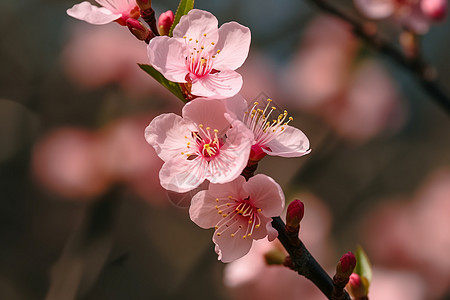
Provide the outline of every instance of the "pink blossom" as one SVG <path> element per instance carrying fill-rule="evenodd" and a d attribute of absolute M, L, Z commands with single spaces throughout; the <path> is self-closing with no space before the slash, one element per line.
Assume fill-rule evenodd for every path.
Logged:
<path fill-rule="evenodd" d="M 251 247 L 254 240 L 264 239 L 267 235 L 270 242 L 277 237 L 277 232 L 271 225 L 272 217 L 279 215 L 283 209 L 285 199 L 281 187 L 271 178 L 262 174 L 258 174 L 246 181 L 241 175 L 232 182 L 221 184 L 210 184 L 208 190 L 199 192 L 193 197 L 189 211 L 191 219 L 199 226 L 203 228 L 215 228 L 213 240 L 218 258 L 224 262 L 231 262 L 247 254 Z"/>
<path fill-rule="evenodd" d="M 228 121 L 225 117 L 226 110 L 222 100 L 206 100 L 202 98 L 198 98 L 185 105 L 182 112 L 182 117 L 172 113 L 164 114 L 153 119 L 145 131 L 145 136 L 148 143 L 153 146 L 159 156 L 165 163 L 160 171 L 160 180 L 163 187 L 169 190 L 177 192 L 187 192 L 198 186 L 206 179 L 213 183 L 225 183 L 233 180 L 238 177 L 246 165 L 248 160 L 250 150 L 252 134 L 241 121 Z"/>
<path fill-rule="evenodd" d="M 231 299 L 240 300 L 244 300 L 257 299 L 261 300 L 284 299 L 294 299 L 323 300 L 324 296 L 320 291 L 312 282 L 289 269 L 283 266 L 272 265 L 268 266 L 265 261 L 264 256 L 267 252 L 275 250 L 283 252 L 288 255 L 286 251 L 278 240 L 270 242 L 266 239 L 262 239 L 253 242 L 252 248 L 247 255 L 225 266 L 223 280 L 231 295 Z M 328 208 L 317 198 L 313 195 L 309 194 L 298 194 L 294 196 L 301 198 L 307 207 L 307 213 L 302 221 L 302 227 L 300 234 L 302 240 L 313 255 L 328 271 L 330 266 L 335 266 L 334 255 L 334 250 L 331 244 L 330 234 L 332 226 L 331 214 Z M 329 271 L 330 274 L 335 271 Z"/>
<path fill-rule="evenodd" d="M 95 0 L 102 7 L 95 6 L 87 1 L 82 2 L 73 6 L 73 7 L 67 10 L 67 14 L 72 17 L 82 20 L 95 25 L 102 25 L 116 21 L 125 27 L 127 18 L 132 18 L 136 19 L 140 16 L 138 8 L 135 1 L 131 0 Z"/>
<path fill-rule="evenodd" d="M 272 106 L 272 100 L 267 98 L 267 103 L 260 106 L 259 102 L 254 102 L 253 107 L 248 109 L 247 101 L 239 95 L 232 98 L 226 100 L 226 105 L 231 115 L 239 120 L 242 120 L 247 127 L 252 130 L 254 136 L 250 158 L 252 160 L 257 161 L 263 158 L 266 154 L 275 156 L 288 157 L 299 157 L 309 153 L 309 141 L 305 134 L 300 130 L 287 124 L 294 119 L 288 116 L 288 112 L 286 110 L 276 116 L 276 107 Z"/>
<path fill-rule="evenodd" d="M 218 30 L 218 21 L 210 12 L 194 9 L 182 17 L 173 32 L 173 37 L 161 36 L 153 38 L 148 45 L 148 54 L 151 65 L 160 72 L 170 81 L 181 83 L 186 83 L 192 95 L 221 98 L 230 97 L 238 93 L 242 85 L 242 78 L 240 74 L 234 71 L 242 65 L 248 54 L 251 38 L 249 29 L 235 22 L 224 23 Z"/>

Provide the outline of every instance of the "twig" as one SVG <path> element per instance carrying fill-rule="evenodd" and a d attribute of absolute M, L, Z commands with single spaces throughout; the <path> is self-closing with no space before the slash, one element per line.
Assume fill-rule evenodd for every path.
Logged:
<path fill-rule="evenodd" d="M 450 115 L 450 99 L 439 86 L 437 74 L 435 68 L 425 62 L 420 56 L 408 57 L 403 54 L 400 50 L 387 40 L 373 30 L 368 29 L 368 26 L 365 26 L 356 19 L 341 11 L 332 5 L 323 0 L 309 0 L 322 10 L 335 16 L 341 19 L 350 25 L 354 34 L 377 51 L 389 57 L 398 64 L 415 75 L 418 79 L 422 87 L 434 100 L 438 104 Z"/>
<path fill-rule="evenodd" d="M 332 299 L 333 291 L 334 288 L 333 281 L 325 271 L 309 252 L 299 238 L 297 234 L 293 235 L 286 231 L 286 227 L 283 221 L 278 217 L 273 217 L 272 225 L 278 232 L 278 238 L 290 256 L 285 263 L 290 268 L 313 282 L 322 292 L 328 299 Z M 344 291 L 344 300 L 350 300 L 349 295 Z"/>

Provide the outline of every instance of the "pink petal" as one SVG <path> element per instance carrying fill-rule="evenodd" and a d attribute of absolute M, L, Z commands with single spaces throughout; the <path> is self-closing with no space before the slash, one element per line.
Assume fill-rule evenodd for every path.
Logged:
<path fill-rule="evenodd" d="M 240 95 L 242 94 L 236 94 L 236 95 L 230 98 L 225 99 L 224 103 L 227 109 L 228 114 L 229 114 L 232 119 L 243 120 L 244 114 L 245 112 L 249 110 L 249 106 L 247 101 Z"/>
<path fill-rule="evenodd" d="M 207 100 L 202 98 L 198 98 L 191 101 L 184 106 L 182 112 L 183 118 L 190 120 L 194 123 L 198 124 L 202 124 L 206 127 L 211 127 L 211 129 L 217 129 L 220 133 L 224 133 L 229 129 L 230 125 L 229 121 L 224 117 L 224 113 L 227 111 L 222 101 L 218 100 Z"/>
<path fill-rule="evenodd" d="M 147 141 L 155 150 L 157 154 L 162 160 L 167 161 L 177 156 L 182 156 L 180 152 L 186 151 L 187 142 L 190 141 L 191 135 L 191 123 L 177 115 L 172 113 L 169 113 L 158 116 L 152 120 L 145 130 L 145 137 Z M 184 137 L 187 136 L 189 140 Z"/>
<path fill-rule="evenodd" d="M 129 13 L 130 10 L 136 6 L 136 2 L 132 0 L 94 0 L 102 6 L 113 12 L 120 12 L 125 13 L 125 12 Z"/>
<path fill-rule="evenodd" d="M 199 78 L 194 78 L 192 81 L 192 86 L 191 93 L 194 95 L 206 97 L 225 98 L 231 97 L 237 94 L 240 90 L 243 82 L 242 78 L 240 74 L 232 70 L 223 70 L 213 74 L 209 74 L 203 77 Z"/>
<path fill-rule="evenodd" d="M 261 174 L 257 174 L 249 179 L 244 185 L 244 189 L 250 194 L 250 199 L 254 200 L 253 205 L 263 210 L 259 214 L 264 216 L 269 217 L 279 216 L 282 211 L 284 207 L 285 202 L 285 198 L 282 190 L 280 186 L 271 178 L 265 175 Z"/>
<path fill-rule="evenodd" d="M 248 137 L 252 135 L 249 129 L 241 122 L 237 121 L 231 126 L 233 126 L 227 133 L 227 139 L 225 145 L 220 149 L 220 153 L 209 162 L 208 172 L 206 178 L 212 183 L 224 183 L 229 182 L 235 179 L 240 175 L 247 164 L 250 152 L 252 139 Z"/>
<path fill-rule="evenodd" d="M 300 130 L 291 126 L 287 125 L 282 127 L 285 128 L 282 133 L 272 140 L 265 145 L 271 149 L 270 150 L 262 149 L 265 153 L 275 156 L 288 157 L 299 157 L 309 153 L 310 151 L 309 147 L 310 147 L 309 141 L 305 134 Z"/>
<path fill-rule="evenodd" d="M 194 40 L 198 40 L 200 43 L 203 42 L 203 44 L 216 43 L 218 39 L 218 22 L 216 17 L 209 12 L 201 10 L 196 9 L 192 9 L 188 14 L 181 17 L 180 21 L 175 28 L 173 32 L 173 38 L 182 38 L 186 36 L 188 41 L 191 37 Z M 204 36 L 206 33 L 206 37 Z"/>
<path fill-rule="evenodd" d="M 248 55 L 250 45 L 251 37 L 250 29 L 235 22 L 230 22 L 222 25 L 219 30 L 219 40 L 215 47 L 214 53 L 215 51 L 220 50 L 214 62 L 214 68 L 218 70 L 230 69 L 234 70 L 240 67 L 246 59 Z"/>
<path fill-rule="evenodd" d="M 364 15 L 369 18 L 374 19 L 380 19 L 388 17 L 394 12 L 395 5 L 393 0 L 354 0 L 355 5 L 358 10 Z"/>
<path fill-rule="evenodd" d="M 234 180 L 224 184 L 216 184 L 210 183 L 208 190 L 211 197 L 216 198 L 227 198 L 228 196 L 232 196 L 238 199 L 245 199 L 250 195 L 243 189 L 243 185 L 246 181 L 243 176 L 239 176 Z"/>
<path fill-rule="evenodd" d="M 150 42 L 147 49 L 150 64 L 164 76 L 168 80 L 175 82 L 185 83 L 188 72 L 185 62 L 185 53 L 186 49 L 184 44 L 178 40 L 167 36 L 159 36 L 153 38 Z"/>
<path fill-rule="evenodd" d="M 214 233 L 213 241 L 217 246 L 215 250 L 218 255 L 218 259 L 226 263 L 233 261 L 243 256 L 248 253 L 251 247 L 254 239 L 250 237 L 245 239 L 238 235 L 231 237 L 231 234 L 222 234 L 218 236 Z M 235 223 L 237 224 L 230 226 L 229 232 L 234 232 L 238 230 L 239 223 Z M 242 224 L 242 226 L 246 226 L 248 224 Z"/>
<path fill-rule="evenodd" d="M 103 7 L 98 7 L 93 5 L 86 1 L 75 5 L 71 8 L 66 11 L 68 15 L 77 19 L 85 21 L 91 24 L 97 25 L 101 25 L 106 24 L 112 22 L 116 20 L 122 16 L 122 14 L 115 14 L 109 10 Z"/>
<path fill-rule="evenodd" d="M 200 227 L 205 229 L 213 227 L 223 218 L 221 214 L 219 214 L 215 208 L 216 203 L 213 196 L 207 191 L 200 191 L 193 197 L 191 201 L 191 205 L 189 209 L 189 214 L 192 221 Z"/>
<path fill-rule="evenodd" d="M 192 160 L 189 160 L 180 155 L 166 162 L 161 169 L 159 174 L 161 186 L 168 190 L 180 193 L 187 192 L 199 186 L 205 179 L 206 169 L 208 164 L 202 157 L 198 157 Z"/>
<path fill-rule="evenodd" d="M 271 224 L 272 220 L 270 217 L 270 221 L 266 223 L 267 236 L 269 241 L 271 241 L 275 240 L 278 236 L 278 231 L 274 228 L 273 228 Z"/>

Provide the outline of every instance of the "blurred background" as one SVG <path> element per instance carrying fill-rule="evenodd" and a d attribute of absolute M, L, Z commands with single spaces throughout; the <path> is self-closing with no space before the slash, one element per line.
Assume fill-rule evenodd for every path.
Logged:
<path fill-rule="evenodd" d="M 188 217 L 189 195 L 170 194 L 159 187 L 158 172 L 162 163 L 143 137 L 144 128 L 157 115 L 164 112 L 180 113 L 183 104 L 139 69 L 136 63 L 147 63 L 146 46 L 118 24 L 95 26 L 71 18 L 64 12 L 76 2 L 64 0 L 0 1 L 0 299 L 249 299 L 326 299 L 310 283 L 285 268 L 264 266 L 262 254 L 279 245 L 258 241 L 248 256 L 229 265 L 218 262 L 211 239 L 212 231 L 198 228 Z M 375 271 L 369 299 L 450 299 L 450 118 L 419 86 L 411 75 L 357 40 L 342 22 L 319 11 L 307 2 L 294 0 L 197 1 L 195 7 L 210 11 L 218 17 L 220 24 L 234 20 L 252 29 L 251 51 L 245 65 L 238 70 L 244 77 L 243 95 L 250 101 L 264 97 L 271 97 L 277 106 L 287 109 L 294 118 L 293 125 L 303 130 L 310 139 L 312 153 L 299 159 L 264 158 L 257 171 L 271 176 L 283 187 L 287 200 L 301 199 L 307 208 L 299 235 L 321 264 L 332 273 L 339 256 L 361 244 L 371 259 Z M 423 55 L 439 72 L 444 90 L 450 95 L 450 23 L 435 24 L 422 39 Z M 394 40 L 400 28 L 391 18 L 380 23 L 382 33 Z M 176 10 L 177 0 L 154 1 L 157 15 L 169 9 Z M 358 15 L 351 1 L 332 1 L 349 12 Z"/>

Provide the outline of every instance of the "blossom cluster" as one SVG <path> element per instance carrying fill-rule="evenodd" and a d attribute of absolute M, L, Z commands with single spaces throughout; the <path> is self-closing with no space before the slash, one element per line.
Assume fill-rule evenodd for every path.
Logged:
<path fill-rule="evenodd" d="M 189 192 L 206 180 L 210 182 L 208 190 L 201 191 L 193 196 L 189 212 L 193 222 L 204 228 L 215 228 L 213 239 L 220 261 L 229 262 L 241 257 L 249 251 L 253 241 L 267 237 L 272 241 L 278 234 L 271 225 L 272 217 L 279 216 L 284 207 L 284 195 L 280 186 L 271 178 L 261 173 L 248 179 L 241 175 L 246 167 L 250 167 L 267 155 L 287 157 L 298 157 L 309 153 L 309 141 L 303 132 L 288 124 L 293 120 L 286 111 L 277 114 L 270 98 L 264 103 L 255 102 L 251 105 L 238 93 L 242 85 L 242 76 L 234 70 L 243 64 L 248 54 L 251 36 L 248 28 L 235 22 L 225 23 L 219 29 L 217 20 L 210 12 L 194 9 L 183 17 L 173 31 L 173 37 L 163 36 L 154 38 L 149 42 L 148 53 L 151 65 L 169 80 L 187 85 L 189 91 L 195 98 L 185 105 L 180 116 L 170 113 L 161 115 L 152 120 L 145 132 L 146 141 L 152 145 L 161 159 L 165 162 L 160 172 L 160 179 L 162 187 L 175 192 Z"/>
<path fill-rule="evenodd" d="M 267 237 L 270 241 L 276 239 L 278 232 L 271 226 L 272 218 L 280 215 L 284 208 L 285 198 L 280 185 L 270 177 L 262 174 L 253 175 L 259 161 L 267 155 L 286 157 L 299 157 L 309 153 L 309 140 L 302 131 L 290 125 L 292 120 L 287 111 L 278 111 L 270 98 L 263 103 L 255 102 L 250 105 L 239 93 L 243 84 L 242 76 L 236 71 L 245 61 L 249 52 L 251 37 L 250 29 L 235 22 L 226 23 L 218 28 L 218 20 L 213 14 L 202 10 L 194 9 L 182 16 L 169 37 L 173 14 L 165 14 L 160 16 L 159 35 L 147 39 L 149 64 L 169 81 L 179 84 L 189 102 L 183 107 L 181 116 L 171 113 L 162 114 L 153 119 L 145 130 L 145 138 L 164 162 L 159 174 L 161 186 L 172 192 L 185 193 L 198 188 L 206 179 L 209 183 L 209 188 L 193 195 L 189 211 L 192 221 L 202 228 L 215 228 L 213 240 L 218 258 L 224 262 L 230 262 L 244 256 L 251 248 L 253 241 Z M 114 21 L 122 25 L 133 26 L 132 31 L 140 28 L 135 25 L 139 17 L 133 13 L 140 10 L 132 0 L 96 0 L 102 7 L 94 6 L 85 1 L 66 11 L 69 15 L 93 24 L 103 24 Z"/>

